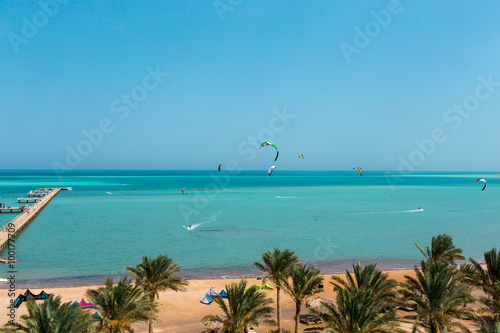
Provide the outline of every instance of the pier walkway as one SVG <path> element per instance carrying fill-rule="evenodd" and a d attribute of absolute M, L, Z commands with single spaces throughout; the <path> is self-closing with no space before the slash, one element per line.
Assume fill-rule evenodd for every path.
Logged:
<path fill-rule="evenodd" d="M 41 200 L 41 198 L 32 198 L 34 197 L 26 198 L 20 197 L 17 199 L 18 203 L 24 202 L 27 203 L 34 203 Z"/>
<path fill-rule="evenodd" d="M 1 206 L 0 209 L 0 213 L 6 213 L 4 212 L 13 213 L 17 213 L 22 212 L 28 209 L 30 207 L 28 206 L 24 206 L 14 207 L 10 206 L 6 207 Z"/>
<path fill-rule="evenodd" d="M 0 250 L 2 250 L 8 243 L 9 232 L 11 235 L 16 235 L 31 222 L 44 207 L 60 192 L 61 188 L 55 188 L 51 189 L 43 189 L 47 190 L 43 196 L 41 196 L 37 202 L 30 206 L 26 206 L 26 209 L 14 219 L 10 221 L 7 225 L 14 225 L 10 229 L 10 231 L 6 231 L 4 230 L 0 231 Z"/>

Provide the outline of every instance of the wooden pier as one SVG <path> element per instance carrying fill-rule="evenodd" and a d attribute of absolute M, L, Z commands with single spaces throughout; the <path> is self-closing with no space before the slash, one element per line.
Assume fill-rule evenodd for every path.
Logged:
<path fill-rule="evenodd" d="M 21 206 L 17 207 L 7 206 L 9 207 L 4 207 L 0 208 L 0 213 L 18 213 L 23 212 L 29 208 L 29 206 Z"/>
<path fill-rule="evenodd" d="M 36 203 L 36 202 L 41 200 L 41 198 L 30 197 L 26 198 L 21 197 L 17 199 L 17 202 L 20 203 L 22 202 L 27 203 Z"/>
<path fill-rule="evenodd" d="M 27 194 L 29 198 L 30 197 L 42 197 L 46 195 L 48 193 L 46 192 L 31 191 Z"/>
<path fill-rule="evenodd" d="M 0 251 L 7 246 L 9 234 L 11 238 L 16 235 L 29 224 L 46 205 L 58 194 L 61 188 L 54 188 L 52 189 L 43 189 L 48 190 L 37 202 L 30 206 L 24 206 L 26 207 L 17 217 L 6 224 L 7 226 L 11 224 L 10 230 L 0 230 Z M 32 191 L 29 193 L 35 193 L 39 191 Z M 4 209 L 12 209 L 10 208 L 1 208 Z"/>

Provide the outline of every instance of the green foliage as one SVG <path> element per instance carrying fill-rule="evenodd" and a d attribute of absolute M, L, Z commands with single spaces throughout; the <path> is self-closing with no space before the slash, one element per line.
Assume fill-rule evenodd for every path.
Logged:
<path fill-rule="evenodd" d="M 214 301 L 223 311 L 223 315 L 208 315 L 202 318 L 201 323 L 211 326 L 211 329 L 220 332 L 228 330 L 234 333 L 244 333 L 250 327 L 256 327 L 262 324 L 275 325 L 274 321 L 270 319 L 274 308 L 268 306 L 273 303 L 272 299 L 266 297 L 264 293 L 253 288 L 247 288 L 247 281 L 243 280 L 238 284 L 234 283 L 225 286 L 228 295 L 227 302 L 220 296 L 213 297 Z"/>
<path fill-rule="evenodd" d="M 500 333 L 500 322 L 497 322 L 495 326 L 495 327 L 490 330 L 486 327 L 483 325 L 482 325 L 480 330 L 479 333 Z"/>
<path fill-rule="evenodd" d="M 292 299 L 295 303 L 296 307 L 295 320 L 295 333 L 298 333 L 299 320 L 301 308 L 305 303 L 307 299 L 321 291 L 321 290 L 316 287 L 323 282 L 323 278 L 320 274 L 320 270 L 313 266 L 308 267 L 304 264 L 294 264 L 290 270 L 290 279 L 284 282 L 283 286 L 286 292 Z"/>
<path fill-rule="evenodd" d="M 325 331 L 330 332 L 361 333 L 377 332 L 382 333 L 405 332 L 398 328 L 396 310 L 386 311 L 386 303 L 381 301 L 376 301 L 370 289 L 365 287 L 360 287 L 362 288 L 349 290 L 344 288 L 338 289 L 336 299 L 336 305 L 326 301 L 322 305 L 322 311 L 312 310 L 312 312 L 321 317 L 327 324 Z"/>
<path fill-rule="evenodd" d="M 100 316 L 98 328 L 103 329 L 111 333 L 118 332 L 133 332 L 132 326 L 142 322 L 157 321 L 157 306 L 156 302 L 151 302 L 149 296 L 142 291 L 139 287 L 133 285 L 130 280 L 124 277 L 114 287 L 112 279 L 108 278 L 104 286 L 97 289 L 91 289 L 87 290 L 86 295 L 96 306 Z"/>
<path fill-rule="evenodd" d="M 332 280 L 331 284 L 334 286 L 334 290 L 338 291 L 342 289 L 345 289 L 349 291 L 364 288 L 373 296 L 374 301 L 384 303 L 387 308 L 395 307 L 398 301 L 397 296 L 398 294 L 396 288 L 399 284 L 394 280 L 388 278 L 388 274 L 384 274 L 381 270 L 377 268 L 377 264 L 372 264 L 362 267 L 359 262 L 355 265 L 353 265 L 353 274 L 346 270 L 345 280 L 337 276 L 332 276 Z"/>
<path fill-rule="evenodd" d="M 270 251 L 262 254 L 261 258 L 264 264 L 254 262 L 254 266 L 261 270 L 266 276 L 264 279 L 263 284 L 268 278 L 276 287 L 277 297 L 276 301 L 277 305 L 277 316 L 278 332 L 281 332 L 281 316 L 280 293 L 280 289 L 289 276 L 291 267 L 298 262 L 298 256 L 294 254 L 294 252 L 287 249 L 282 251 L 276 248 L 272 252 Z"/>
<path fill-rule="evenodd" d="M 43 303 L 39 304 L 35 303 L 35 300 L 29 300 L 25 303 L 29 314 L 20 316 L 20 323 L 13 325 L 5 325 L 0 332 L 19 332 L 42 333 L 76 333 L 89 332 L 91 328 L 96 326 L 96 320 L 79 306 L 68 303 L 61 304 L 61 300 L 59 296 L 55 297 L 51 294 Z"/>
<path fill-rule="evenodd" d="M 142 257 L 142 263 L 134 267 L 127 266 L 126 270 L 136 278 L 136 285 L 142 288 L 142 290 L 152 298 L 156 298 L 159 299 L 159 292 L 167 290 L 179 291 L 183 291 L 185 290 L 184 286 L 188 284 L 186 280 L 174 275 L 181 271 L 182 267 L 177 264 L 174 260 L 164 255 L 160 255 L 155 259 L 145 256 Z"/>
<path fill-rule="evenodd" d="M 478 288 L 480 288 L 486 293 L 487 297 L 481 297 L 480 300 L 487 308 L 495 322 L 500 322 L 500 252 L 494 248 L 484 254 L 486 269 L 484 269 L 478 262 L 471 258 L 471 264 L 467 266 L 464 270 L 466 273 L 468 283 Z"/>
<path fill-rule="evenodd" d="M 463 253 L 462 249 L 457 248 L 454 246 L 452 237 L 446 234 L 442 234 L 435 237 L 433 237 L 431 243 L 431 248 L 427 247 L 423 249 L 419 247 L 419 245 L 415 243 L 416 246 L 424 256 L 426 259 L 428 264 L 431 264 L 435 262 L 439 262 L 444 263 L 450 265 L 456 265 L 455 260 L 465 260 L 465 257 L 461 254 Z"/>
<path fill-rule="evenodd" d="M 286 281 L 290 273 L 290 269 L 294 264 L 298 262 L 298 256 L 294 254 L 294 252 L 287 249 L 282 251 L 276 248 L 272 251 L 265 252 L 261 257 L 264 264 L 254 262 L 254 266 L 261 270 L 266 276 L 264 280 L 268 279 L 278 287 L 282 286 L 284 281 Z"/>
<path fill-rule="evenodd" d="M 155 298 L 159 299 L 159 292 L 167 290 L 180 291 L 185 291 L 184 287 L 188 284 L 186 280 L 175 275 L 183 269 L 174 260 L 164 255 L 160 255 L 155 259 L 145 256 L 142 257 L 142 263 L 134 267 L 127 266 L 126 270 L 136 278 L 136 286 L 140 287 L 149 297 L 152 303 Z M 149 322 L 149 332 L 153 333 L 153 322 Z"/>
<path fill-rule="evenodd" d="M 326 323 L 325 332 L 361 333 L 376 332 L 383 333 L 404 332 L 398 328 L 395 306 L 397 299 L 397 282 L 391 279 L 373 264 L 362 267 L 359 263 L 353 267 L 354 271 L 352 274 L 346 270 L 345 280 L 339 277 L 332 276 L 333 281 L 332 284 L 336 293 L 336 305 L 331 302 L 322 302 L 321 309 L 310 309 L 315 315 L 322 318 Z"/>
<path fill-rule="evenodd" d="M 308 267 L 304 264 L 296 264 L 291 267 L 290 272 L 291 284 L 289 280 L 284 281 L 284 288 L 287 293 L 294 301 L 297 304 L 303 305 L 307 299 L 321 291 L 316 287 L 323 282 L 323 278 L 320 274 L 320 270 L 313 266 Z"/>
<path fill-rule="evenodd" d="M 463 305 L 475 301 L 470 294 L 470 289 L 462 280 L 461 274 L 454 266 L 450 266 L 445 262 L 435 262 L 424 266 L 422 270 L 415 268 L 416 278 L 405 276 L 405 281 L 402 285 L 402 293 L 404 298 L 409 302 L 416 304 L 418 308 L 418 317 L 414 325 L 414 332 L 418 331 L 415 327 L 420 320 L 429 325 L 429 332 L 434 333 L 442 332 L 445 329 L 457 328 L 463 332 L 470 332 L 467 328 L 453 319 L 478 319 L 478 317 L 469 309 Z"/>

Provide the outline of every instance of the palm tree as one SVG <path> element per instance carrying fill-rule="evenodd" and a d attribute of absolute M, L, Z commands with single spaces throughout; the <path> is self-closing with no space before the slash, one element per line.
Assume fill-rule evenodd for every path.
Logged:
<path fill-rule="evenodd" d="M 433 333 L 437 333 L 455 326 L 463 332 L 470 332 L 465 326 L 452 319 L 465 319 L 478 318 L 472 311 L 463 305 L 474 301 L 470 293 L 469 287 L 462 282 L 462 278 L 455 267 L 451 266 L 444 262 L 435 262 L 431 264 L 423 264 L 423 267 L 422 271 L 415 267 L 416 278 L 405 276 L 405 281 L 402 285 L 402 293 L 405 299 L 418 305 L 418 314 L 417 319 L 414 324 L 414 331 L 417 331 L 416 326 L 418 321 L 422 320 L 429 325 L 429 332 Z"/>
<path fill-rule="evenodd" d="M 484 258 L 486 266 L 486 271 L 478 262 L 471 258 L 470 259 L 472 266 L 472 278 L 476 281 L 476 285 L 482 288 L 489 287 L 495 289 L 493 285 L 497 282 L 500 282 L 500 252 L 494 248 L 484 254 Z"/>
<path fill-rule="evenodd" d="M 173 260 L 164 255 L 160 255 L 155 259 L 145 256 L 142 257 L 142 263 L 134 267 L 127 266 L 126 271 L 136 277 L 136 286 L 140 287 L 149 297 L 151 302 L 154 302 L 155 298 L 159 299 L 159 292 L 167 290 L 179 291 L 183 291 L 185 290 L 184 286 L 188 284 L 186 280 L 174 275 L 183 269 Z M 153 322 L 150 320 L 149 327 L 149 332 L 153 333 Z"/>
<path fill-rule="evenodd" d="M 496 326 L 500 324 L 500 297 L 499 293 L 500 287 L 500 281 L 494 283 L 493 286 L 487 286 L 483 289 L 487 296 L 481 296 L 479 301 L 486 306 L 487 310 L 482 312 L 488 312 Z"/>
<path fill-rule="evenodd" d="M 396 288 L 398 285 L 397 281 L 388 278 L 388 274 L 384 274 L 381 270 L 377 268 L 377 264 L 372 264 L 362 267 L 359 262 L 355 265 L 353 265 L 353 274 L 352 274 L 346 270 L 345 280 L 337 276 L 332 276 L 333 282 L 331 282 L 335 291 L 345 289 L 350 292 L 352 290 L 358 290 L 362 288 L 365 288 L 367 292 L 370 292 L 375 302 L 383 302 L 385 307 L 389 308 L 393 307 L 397 302 L 397 292 Z"/>
<path fill-rule="evenodd" d="M 487 296 L 486 297 L 482 296 L 480 297 L 480 301 L 486 306 L 495 324 L 500 324 L 500 297 L 499 293 L 500 287 L 500 281 L 496 281 L 492 286 L 485 286 L 484 290 Z"/>
<path fill-rule="evenodd" d="M 423 249 L 417 244 L 415 243 L 416 246 L 424 256 L 427 260 L 428 263 L 441 262 L 452 265 L 455 265 L 455 260 L 465 260 L 465 257 L 461 254 L 463 253 L 462 249 L 457 248 L 454 246 L 452 237 L 446 234 L 442 234 L 435 237 L 433 237 L 431 243 L 431 248 L 427 247 Z"/>
<path fill-rule="evenodd" d="M 25 303 L 29 314 L 20 316 L 21 323 L 8 324 L 3 327 L 0 332 L 20 332 L 43 333 L 76 333 L 89 332 L 96 324 L 96 320 L 87 312 L 83 311 L 81 307 L 77 305 L 72 305 L 68 303 L 61 304 L 61 298 L 51 295 L 40 305 L 35 303 L 35 300 L 29 300 Z"/>
<path fill-rule="evenodd" d="M 373 291 L 370 287 L 363 286 L 359 288 L 348 288 L 344 286 L 337 288 L 336 305 L 331 302 L 322 302 L 322 309 L 311 309 L 312 312 L 323 319 L 328 324 L 323 331 L 328 332 L 357 333 L 368 333 L 375 332 L 382 333 L 405 332 L 398 327 L 396 312 L 394 308 L 390 311 L 387 310 L 385 302 L 375 299 Z"/>
<path fill-rule="evenodd" d="M 488 330 L 488 328 L 483 325 L 482 325 L 480 330 L 479 333 L 500 333 L 500 322 L 497 322 L 493 329 L 492 330 Z"/>
<path fill-rule="evenodd" d="M 322 318 L 327 323 L 326 331 L 343 332 L 347 333 L 378 332 L 402 332 L 397 326 L 395 305 L 397 302 L 397 282 L 391 279 L 373 264 L 362 267 L 358 262 L 353 268 L 353 274 L 346 270 L 345 279 L 336 276 L 332 276 L 333 282 L 331 282 L 337 295 L 336 300 L 337 306 L 332 302 L 322 302 L 322 307 L 311 311 Z"/>
<path fill-rule="evenodd" d="M 484 253 L 484 257 L 486 266 L 486 270 L 474 259 L 470 258 L 471 264 L 462 265 L 460 269 L 464 276 L 464 280 L 470 285 L 477 288 L 481 288 L 485 292 L 486 296 L 481 297 L 480 300 L 488 309 L 494 321 L 497 322 L 500 320 L 500 252 L 494 248 L 491 250 Z"/>
<path fill-rule="evenodd" d="M 278 333 L 281 333 L 281 314 L 280 293 L 283 283 L 288 278 L 290 269 L 294 264 L 298 262 L 298 256 L 294 254 L 294 252 L 287 249 L 282 251 L 276 248 L 272 251 L 265 252 L 261 257 L 264 264 L 254 262 L 254 266 L 261 270 L 267 275 L 264 279 L 263 284 L 267 278 L 276 286 L 277 298 L 276 297 Z"/>
<path fill-rule="evenodd" d="M 317 286 L 323 282 L 323 278 L 320 274 L 320 270 L 312 266 L 308 267 L 304 264 L 296 264 L 291 267 L 290 272 L 291 283 L 287 280 L 283 282 L 283 286 L 287 294 L 292 298 L 296 305 L 295 320 L 295 333 L 298 333 L 300 312 L 302 305 L 306 302 L 308 298 L 316 294 L 321 291 Z"/>
<path fill-rule="evenodd" d="M 158 311 L 156 302 L 151 302 L 149 296 L 144 293 L 139 287 L 133 285 L 130 279 L 124 277 L 114 286 L 111 278 L 107 279 L 104 287 L 87 290 L 86 295 L 96 306 L 100 317 L 98 328 L 108 331 L 109 333 L 122 332 L 133 332 L 132 326 L 141 322 L 148 322 L 157 320 L 156 314 Z"/>
<path fill-rule="evenodd" d="M 266 297 L 264 293 L 259 291 L 255 288 L 247 288 L 247 281 L 243 280 L 238 284 L 234 283 L 226 285 L 228 305 L 221 296 L 212 297 L 222 310 L 225 315 L 207 315 L 201 319 L 201 323 L 208 324 L 217 324 L 218 332 L 224 332 L 228 330 L 233 333 L 244 333 L 250 326 L 258 326 L 263 323 L 270 325 L 275 325 L 274 321 L 270 319 L 274 308 L 268 306 L 273 303 L 272 299 Z"/>

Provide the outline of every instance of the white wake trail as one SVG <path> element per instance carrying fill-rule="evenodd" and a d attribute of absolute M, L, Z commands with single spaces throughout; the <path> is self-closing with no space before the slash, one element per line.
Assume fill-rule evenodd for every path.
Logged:
<path fill-rule="evenodd" d="M 422 212 L 425 210 L 421 208 L 412 210 L 397 211 L 379 212 L 371 212 L 359 213 L 362 214 L 392 214 L 405 213 L 409 213 Z"/>
<path fill-rule="evenodd" d="M 187 226 L 187 227 L 183 225 L 183 226 L 186 230 L 191 231 L 204 224 L 212 223 L 213 222 L 217 221 L 217 217 L 222 211 L 222 210 L 218 212 L 211 216 L 209 220 L 195 224 Z"/>

